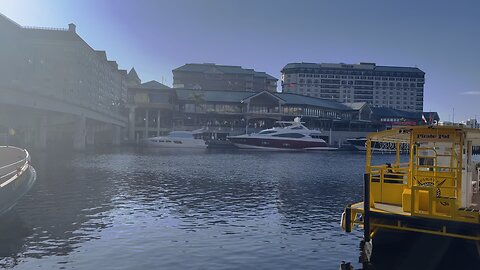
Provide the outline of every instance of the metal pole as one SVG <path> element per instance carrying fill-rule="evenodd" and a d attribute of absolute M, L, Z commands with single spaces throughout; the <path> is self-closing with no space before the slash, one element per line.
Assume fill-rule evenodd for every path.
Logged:
<path fill-rule="evenodd" d="M 160 136 L 160 127 L 161 129 L 160 120 L 161 115 L 160 110 L 160 108 L 157 113 L 157 136 Z"/>
<path fill-rule="evenodd" d="M 149 123 L 149 113 L 148 109 L 145 109 L 145 131 L 144 138 L 148 138 L 149 136 L 148 137 Z"/>
<path fill-rule="evenodd" d="M 453 107 L 453 112 L 452 121 L 454 125 L 455 123 L 455 110 Z"/>
<path fill-rule="evenodd" d="M 367 172 L 364 175 L 364 216 L 364 241 L 369 243 L 370 239 L 370 220 L 369 216 L 370 208 L 370 176 Z"/>
<path fill-rule="evenodd" d="M 396 164 L 399 168 L 400 166 L 400 149 L 401 145 L 398 141 L 396 144 Z"/>

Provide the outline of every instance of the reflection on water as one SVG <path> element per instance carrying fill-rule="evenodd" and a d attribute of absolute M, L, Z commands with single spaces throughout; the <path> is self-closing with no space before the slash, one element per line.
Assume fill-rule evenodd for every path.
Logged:
<path fill-rule="evenodd" d="M 357 270 L 358 244 L 361 239 L 361 231 L 346 235 L 339 230 L 339 218 L 344 206 L 348 203 L 362 199 L 362 176 L 364 169 L 364 158 L 362 154 L 342 153 L 300 153 L 197 151 L 174 151 L 121 149 L 67 155 L 55 153 L 33 153 L 33 163 L 38 173 L 37 183 L 10 214 L 9 222 L 2 216 L 0 234 L 6 236 L 0 243 L 0 266 L 24 269 L 191 269 L 337 269 L 341 261 L 351 261 Z"/>

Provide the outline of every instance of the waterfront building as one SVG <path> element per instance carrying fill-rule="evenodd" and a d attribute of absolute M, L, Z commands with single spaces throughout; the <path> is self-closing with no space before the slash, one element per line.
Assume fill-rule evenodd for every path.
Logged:
<path fill-rule="evenodd" d="M 305 63 L 289 63 L 282 69 L 281 81 L 283 93 L 293 93 L 322 98 L 326 98 L 342 102 L 366 102 L 373 107 L 385 107 L 408 111 L 419 112 L 423 112 L 423 106 L 425 75 L 423 71 L 415 67 L 378 66 L 374 63 L 347 64 Z"/>
<path fill-rule="evenodd" d="M 259 72 L 252 69 L 245 69 L 239 66 L 218 65 L 211 63 L 198 64 L 193 63 L 189 64 L 186 64 L 173 70 L 173 88 L 181 88 L 201 90 L 216 90 L 247 91 L 261 92 L 262 91 L 276 92 L 278 79 L 264 72 Z"/>
<path fill-rule="evenodd" d="M 0 14 L 0 88 L 0 125 L 15 131 L 16 140 L 23 145 L 44 149 L 48 146 L 69 145 L 76 149 L 83 149 L 88 145 L 103 143 L 119 144 L 127 125 L 125 106 L 127 97 L 126 70 L 119 69 L 117 62 L 107 58 L 107 52 L 100 50 L 95 50 L 77 34 L 76 25 L 72 23 L 66 28 L 51 28 L 22 26 Z"/>
<path fill-rule="evenodd" d="M 154 80 L 148 82 L 142 83 L 133 67 L 128 74 L 128 102 L 127 107 L 129 111 L 128 138 L 132 141 L 137 141 L 143 138 L 159 136 L 166 133 L 172 129 L 172 121 L 175 108 L 176 93 L 173 89 Z"/>
<path fill-rule="evenodd" d="M 225 139 L 229 135 L 234 135 L 255 132 L 272 127 L 276 121 L 283 120 L 291 121 L 296 117 L 300 117 L 307 127 L 324 132 L 327 137 L 335 137 L 329 139 L 331 143 L 342 141 L 347 138 L 362 136 L 369 132 L 384 129 L 383 125 L 372 120 L 372 111 L 367 103 L 343 104 L 333 100 L 312 97 L 289 93 L 274 93 L 267 91 L 256 92 L 250 91 L 217 90 L 174 88 L 170 88 L 157 82 L 154 81 L 129 87 L 129 102 L 127 106 L 130 110 L 129 121 L 130 132 L 128 137 L 133 141 L 138 141 L 143 138 L 162 135 L 171 130 L 195 130 L 202 129 L 208 138 Z M 130 70 L 129 77 L 138 78 Z"/>
<path fill-rule="evenodd" d="M 32 27 L 23 27 L 0 14 L 0 31 L 2 35 L 2 41 L 0 52 L 0 87 L 5 88 L 30 92 L 51 98 L 60 99 L 70 103 L 114 115 L 121 114 L 126 101 L 127 90 L 126 79 L 127 72 L 118 68 L 118 63 L 107 59 L 106 52 L 93 49 L 76 33 L 76 26 L 72 23 L 68 25 L 68 29 Z"/>
<path fill-rule="evenodd" d="M 413 112 L 405 111 L 384 107 L 374 107 L 370 109 L 372 109 L 373 115 L 373 119 L 383 124 L 388 128 L 393 128 L 403 126 L 429 125 L 434 124 L 439 122 L 440 118 L 437 112 Z"/>

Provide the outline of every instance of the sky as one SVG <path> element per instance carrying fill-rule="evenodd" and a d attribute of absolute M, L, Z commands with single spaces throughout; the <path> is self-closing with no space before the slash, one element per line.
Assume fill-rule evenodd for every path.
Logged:
<path fill-rule="evenodd" d="M 456 122 L 480 116 L 480 1 L 408 0 L 396 1 L 374 0 L 289 1 L 279 0 L 151 0 L 124 1 L 120 0 L 0 0 L 0 12 L 23 26 L 33 26 L 66 28 L 71 21 L 77 25 L 77 33 L 94 49 L 107 51 L 108 59 L 117 61 L 120 68 L 127 69 L 134 67 L 142 81 L 156 80 L 172 86 L 172 70 L 187 63 L 211 63 L 240 66 L 266 72 L 280 79 L 280 70 L 289 62 L 346 63 L 372 62 L 382 65 L 418 67 L 426 73 L 424 111 L 438 111 L 442 120 Z"/>

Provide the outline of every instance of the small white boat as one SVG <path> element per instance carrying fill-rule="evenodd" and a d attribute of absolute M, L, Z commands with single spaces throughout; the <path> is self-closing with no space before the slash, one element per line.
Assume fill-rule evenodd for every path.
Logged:
<path fill-rule="evenodd" d="M 167 136 L 163 136 L 155 137 L 148 138 L 143 141 L 145 145 L 150 146 L 168 148 L 206 148 L 207 146 L 206 142 L 202 139 L 197 137 L 200 133 L 197 133 L 188 131 L 171 131 Z"/>
<path fill-rule="evenodd" d="M 36 172 L 30 164 L 30 156 L 27 150 L 26 150 L 11 146 L 0 146 L 0 215 L 5 213 L 14 207 L 21 197 L 27 193 L 33 185 L 36 179 Z"/>

